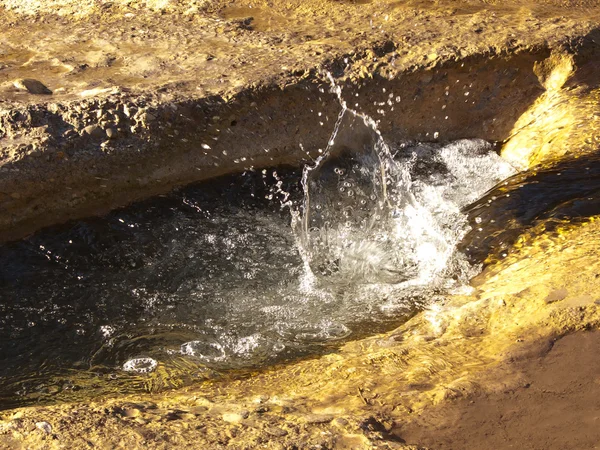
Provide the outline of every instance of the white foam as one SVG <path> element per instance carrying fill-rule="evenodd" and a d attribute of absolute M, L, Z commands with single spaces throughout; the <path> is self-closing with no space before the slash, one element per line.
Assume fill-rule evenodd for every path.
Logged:
<path fill-rule="evenodd" d="M 153 372 L 157 368 L 158 364 L 156 360 L 148 357 L 139 357 L 131 359 L 124 363 L 122 369 L 127 372 L 141 373 L 140 374 Z"/>

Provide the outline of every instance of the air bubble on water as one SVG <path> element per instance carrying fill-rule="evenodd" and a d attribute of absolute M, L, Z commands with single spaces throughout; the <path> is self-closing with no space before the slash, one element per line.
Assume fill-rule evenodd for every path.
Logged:
<path fill-rule="evenodd" d="M 196 340 L 187 342 L 181 345 L 180 351 L 182 355 L 193 356 L 207 362 L 217 362 L 225 360 L 227 356 L 225 350 L 221 344 L 215 341 L 201 340 Z"/>
<path fill-rule="evenodd" d="M 122 369 L 123 371 L 137 373 L 141 374 L 150 373 L 156 369 L 158 365 L 157 361 L 149 357 L 137 357 L 129 360 L 123 364 Z"/>

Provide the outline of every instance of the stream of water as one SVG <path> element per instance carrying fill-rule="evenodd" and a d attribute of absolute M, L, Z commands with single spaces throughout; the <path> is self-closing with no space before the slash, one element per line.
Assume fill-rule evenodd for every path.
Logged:
<path fill-rule="evenodd" d="M 462 289 L 490 252 L 504 252 L 523 228 L 557 215 L 551 212 L 585 195 L 576 185 L 582 168 L 561 173 L 575 188 L 555 193 L 551 205 L 538 203 L 537 214 L 530 214 L 529 199 L 542 180 L 561 175 L 518 175 L 500 184 L 516 171 L 498 156 L 490 143 L 482 140 L 464 140 L 443 144 L 385 142 L 373 120 L 347 108 L 338 90 L 342 109 L 329 143 L 319 158 L 300 171 L 286 168 L 253 170 L 189 187 L 112 212 L 105 217 L 87 219 L 43 230 L 28 238 L 0 246 L 0 408 L 35 402 L 65 400 L 106 393 L 159 389 L 213 377 L 226 370 L 260 367 L 332 349 L 345 340 L 390 329 L 450 292 Z M 514 228 L 510 226 L 519 209 L 526 213 Z"/>
<path fill-rule="evenodd" d="M 512 172 L 485 141 L 462 141 L 444 145 L 405 145 L 391 151 L 370 123 L 352 115 L 351 124 L 342 120 L 337 133 L 363 136 L 357 148 L 331 146 L 320 160 L 302 173 L 289 170 L 257 170 L 190 187 L 172 194 L 142 202 L 106 215 L 44 230 L 29 238 L 0 246 L 0 400 L 3 405 L 55 398 L 69 398 L 75 391 L 110 392 L 164 387 L 204 378 L 220 370 L 262 366 L 325 350 L 345 339 L 390 329 L 450 289 L 460 287 L 474 271 L 455 246 L 468 230 L 466 216 L 459 210 Z"/>

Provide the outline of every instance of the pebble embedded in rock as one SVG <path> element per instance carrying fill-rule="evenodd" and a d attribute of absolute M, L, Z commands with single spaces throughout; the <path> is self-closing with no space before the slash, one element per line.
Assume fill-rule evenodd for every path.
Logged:
<path fill-rule="evenodd" d="M 48 95 L 52 94 L 52 91 L 46 87 L 43 83 L 38 80 L 27 78 L 29 79 L 20 79 L 13 81 L 13 84 L 17 89 L 24 90 L 32 94 L 41 95 Z"/>
<path fill-rule="evenodd" d="M 348 420 L 345 419 L 340 417 L 333 420 L 333 424 L 341 427 L 345 427 L 349 424 Z"/>
<path fill-rule="evenodd" d="M 306 422 L 310 424 L 314 424 L 327 423 L 332 421 L 334 417 L 330 415 L 322 414 L 310 414 L 304 417 L 304 418 Z"/>
<path fill-rule="evenodd" d="M 195 406 L 190 409 L 190 413 L 197 415 L 199 415 L 205 413 L 208 409 L 207 407 L 203 406 Z"/>
<path fill-rule="evenodd" d="M 287 435 L 288 433 L 287 431 L 277 427 L 265 427 L 265 432 L 270 435 L 277 437 L 282 437 Z"/>
<path fill-rule="evenodd" d="M 86 126 L 83 130 L 83 134 L 85 134 L 94 137 L 103 137 L 105 133 L 98 125 L 88 125 L 90 126 Z"/>
<path fill-rule="evenodd" d="M 568 293 L 567 289 L 565 287 L 561 287 L 561 288 L 551 291 L 545 299 L 545 303 L 552 303 L 563 300 L 563 299 L 567 297 Z"/>
<path fill-rule="evenodd" d="M 47 434 L 50 434 L 52 431 L 52 426 L 47 422 L 36 422 L 36 427 L 41 430 Z"/>
<path fill-rule="evenodd" d="M 231 423 L 237 423 L 241 422 L 244 418 L 242 414 L 232 413 L 226 413 L 222 415 L 222 419 L 226 422 Z"/>
<path fill-rule="evenodd" d="M 128 408 L 124 410 L 124 415 L 127 417 L 138 417 L 141 413 L 141 411 L 139 409 L 135 408 Z"/>
<path fill-rule="evenodd" d="M 106 131 L 106 136 L 110 139 L 115 139 L 117 136 L 117 130 L 113 128 L 109 127 L 110 128 L 106 128 L 105 133 Z"/>

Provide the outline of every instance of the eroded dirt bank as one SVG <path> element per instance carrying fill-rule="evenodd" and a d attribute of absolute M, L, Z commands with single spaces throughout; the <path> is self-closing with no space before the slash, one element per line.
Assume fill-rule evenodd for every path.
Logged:
<path fill-rule="evenodd" d="M 600 387 L 598 381 L 599 364 L 597 354 L 600 343 L 600 333 L 594 331 L 570 335 L 555 342 L 546 355 L 549 345 L 540 348 L 542 356 L 518 360 L 505 368 L 513 372 L 519 373 L 523 381 L 522 385 L 491 393 L 478 393 L 434 409 L 409 424 L 399 426 L 395 433 L 408 442 L 417 442 L 425 446 L 438 449 L 526 448 L 531 449 L 596 449 L 600 440 L 598 406 L 600 399 Z"/>
<path fill-rule="evenodd" d="M 328 69 L 344 87 L 352 106 L 380 120 L 382 131 L 397 139 L 442 140 L 471 137 L 502 141 L 514 135 L 513 127 L 527 128 L 531 121 L 525 116 L 532 105 L 543 111 L 565 110 L 555 94 L 576 67 L 597 60 L 598 7 L 594 2 L 582 5 L 458 2 L 433 4 L 384 1 L 175 2 L 166 0 L 153 2 L 129 1 L 105 2 L 1 2 L 0 105 L 0 239 L 18 238 L 46 225 L 101 212 L 181 185 L 233 171 L 283 164 L 297 164 L 325 146 L 340 108 L 322 72 Z"/>

